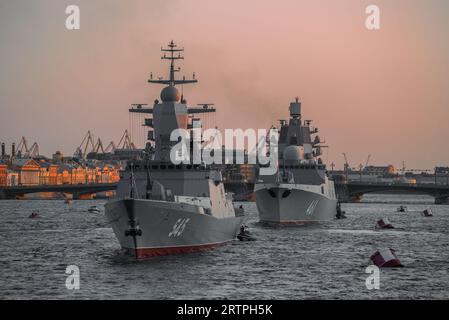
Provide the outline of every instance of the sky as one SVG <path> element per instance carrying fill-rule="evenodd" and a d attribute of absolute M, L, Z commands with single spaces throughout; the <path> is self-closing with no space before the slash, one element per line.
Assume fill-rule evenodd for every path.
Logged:
<path fill-rule="evenodd" d="M 371 153 L 371 165 L 393 164 L 400 168 L 404 160 L 408 169 L 425 169 L 440 165 L 449 165 L 449 20 L 449 0 L 245 0 L 212 1 L 208 0 L 0 0 L 0 140 L 8 144 L 25 136 L 29 143 L 38 142 L 42 154 L 50 155 L 57 149 L 70 156 L 89 129 L 107 145 L 111 140 L 118 141 L 125 129 L 130 129 L 129 105 L 133 103 L 150 103 L 159 97 L 161 86 L 147 84 L 150 73 L 166 77 L 168 69 L 167 62 L 160 59 L 160 47 L 173 40 L 185 49 L 185 59 L 180 65 L 183 73 L 189 78 L 194 71 L 200 82 L 196 85 L 183 86 L 184 94 L 190 105 L 207 102 L 215 104 L 219 112 L 212 118 L 220 128 L 267 128 L 288 116 L 288 105 L 297 95 L 302 103 L 303 117 L 314 121 L 329 148 L 325 151 L 325 160 L 341 168 L 344 161 L 342 153 L 346 153 L 351 166 L 363 165 Z M 65 27 L 66 7 L 73 4 L 78 5 L 81 13 L 81 29 L 69 31 Z M 375 3 L 380 9 L 380 30 L 367 30 L 365 7 Z M 133 129 L 133 139 L 142 144 L 144 139 Z"/>

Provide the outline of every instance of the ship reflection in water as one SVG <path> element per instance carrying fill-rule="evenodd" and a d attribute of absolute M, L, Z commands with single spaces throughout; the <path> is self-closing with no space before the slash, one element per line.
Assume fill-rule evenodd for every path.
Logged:
<path fill-rule="evenodd" d="M 321 225 L 280 230 L 260 227 L 255 203 L 242 202 L 248 217 L 246 224 L 258 241 L 248 242 L 233 241 L 230 245 L 207 252 L 153 258 L 137 264 L 132 257 L 123 254 L 111 228 L 106 224 L 103 213 L 88 213 L 88 207 L 95 205 L 103 210 L 105 201 L 74 201 L 70 206 L 58 201 L 0 201 L 0 263 L 2 269 L 0 298 L 84 298 L 183 299 L 200 298 L 273 299 L 327 298 L 332 299 L 408 298 L 449 299 L 447 271 L 449 252 L 449 205 L 439 205 L 431 218 L 395 212 L 399 204 L 406 204 L 410 212 L 421 211 L 433 204 L 433 198 L 425 196 L 387 195 L 365 195 L 362 203 L 341 205 L 348 218 L 329 222 Z M 365 284 L 366 276 L 365 269 L 374 247 L 393 247 L 405 266 L 399 270 L 382 270 L 380 290 L 367 291 Z M 68 291 L 65 286 L 65 267 L 72 264 L 80 266 L 81 290 Z M 396 226 L 394 230 L 376 231 L 373 224 L 379 217 L 386 218 Z M 40 219 L 28 219 L 29 214 L 39 207 Z"/>

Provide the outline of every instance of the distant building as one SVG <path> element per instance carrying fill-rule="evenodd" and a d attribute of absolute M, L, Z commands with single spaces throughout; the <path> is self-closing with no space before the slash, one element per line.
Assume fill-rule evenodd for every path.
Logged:
<path fill-rule="evenodd" d="M 7 170 L 8 166 L 5 164 L 1 162 L 0 163 L 0 186 L 6 186 L 7 184 Z"/>
<path fill-rule="evenodd" d="M 40 167 L 39 163 L 32 159 L 16 159 L 12 161 L 11 169 L 18 173 L 18 184 L 25 186 L 35 185 L 39 185 Z"/>
<path fill-rule="evenodd" d="M 53 164 L 48 162 L 41 161 L 40 163 L 39 161 L 40 169 L 39 184 L 42 185 L 55 185 L 57 184 L 58 172 L 58 165 Z"/>
<path fill-rule="evenodd" d="M 56 151 L 54 155 L 53 153 L 52 159 L 54 163 L 61 163 L 63 160 L 63 155 L 60 151 Z"/>
<path fill-rule="evenodd" d="M 435 170 L 436 174 L 440 174 L 447 175 L 449 174 L 449 167 L 436 167 Z"/>
<path fill-rule="evenodd" d="M 374 175 L 380 176 L 389 175 L 394 175 L 396 172 L 396 170 L 394 166 L 392 165 L 389 165 L 385 166 L 367 166 L 362 170 L 363 174 Z"/>
<path fill-rule="evenodd" d="M 8 168 L 7 173 L 7 186 L 15 186 L 19 185 L 19 173 L 13 170 L 9 170 Z"/>

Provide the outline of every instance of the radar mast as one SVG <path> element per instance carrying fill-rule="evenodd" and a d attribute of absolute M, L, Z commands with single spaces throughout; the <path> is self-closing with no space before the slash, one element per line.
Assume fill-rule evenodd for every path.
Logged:
<path fill-rule="evenodd" d="M 186 80 L 184 76 L 182 80 L 175 80 L 175 73 L 181 70 L 179 67 L 175 69 L 175 60 L 182 60 L 185 58 L 181 54 L 184 50 L 184 48 L 177 48 L 177 45 L 172 41 L 168 44 L 168 48 L 161 48 L 161 50 L 165 54 L 160 58 L 163 60 L 170 60 L 170 66 L 169 79 L 164 79 L 160 78 L 156 80 L 152 80 L 152 74 L 150 80 L 147 81 L 150 83 L 163 84 L 173 86 L 180 84 L 186 84 L 195 83 L 199 82 L 195 78 L 195 73 L 193 73 L 192 79 Z"/>

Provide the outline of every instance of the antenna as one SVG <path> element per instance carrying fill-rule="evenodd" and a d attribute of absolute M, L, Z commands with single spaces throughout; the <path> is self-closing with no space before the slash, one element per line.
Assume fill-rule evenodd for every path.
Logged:
<path fill-rule="evenodd" d="M 150 80 L 147 81 L 150 83 L 165 84 L 170 86 L 174 86 L 180 84 L 197 83 L 197 80 L 195 78 L 195 73 L 192 80 L 186 80 L 184 76 L 182 80 L 175 80 L 175 73 L 180 71 L 182 69 L 179 67 L 175 68 L 175 60 L 183 60 L 184 58 L 181 53 L 184 51 L 184 48 L 177 48 L 177 45 L 172 41 L 168 44 L 168 48 L 161 48 L 161 51 L 164 52 L 163 56 L 160 58 L 163 60 L 170 60 L 169 79 L 164 79 L 161 77 L 158 78 L 158 80 L 153 80 L 152 72 L 150 75 Z M 174 54 L 177 53 L 177 55 Z"/>

